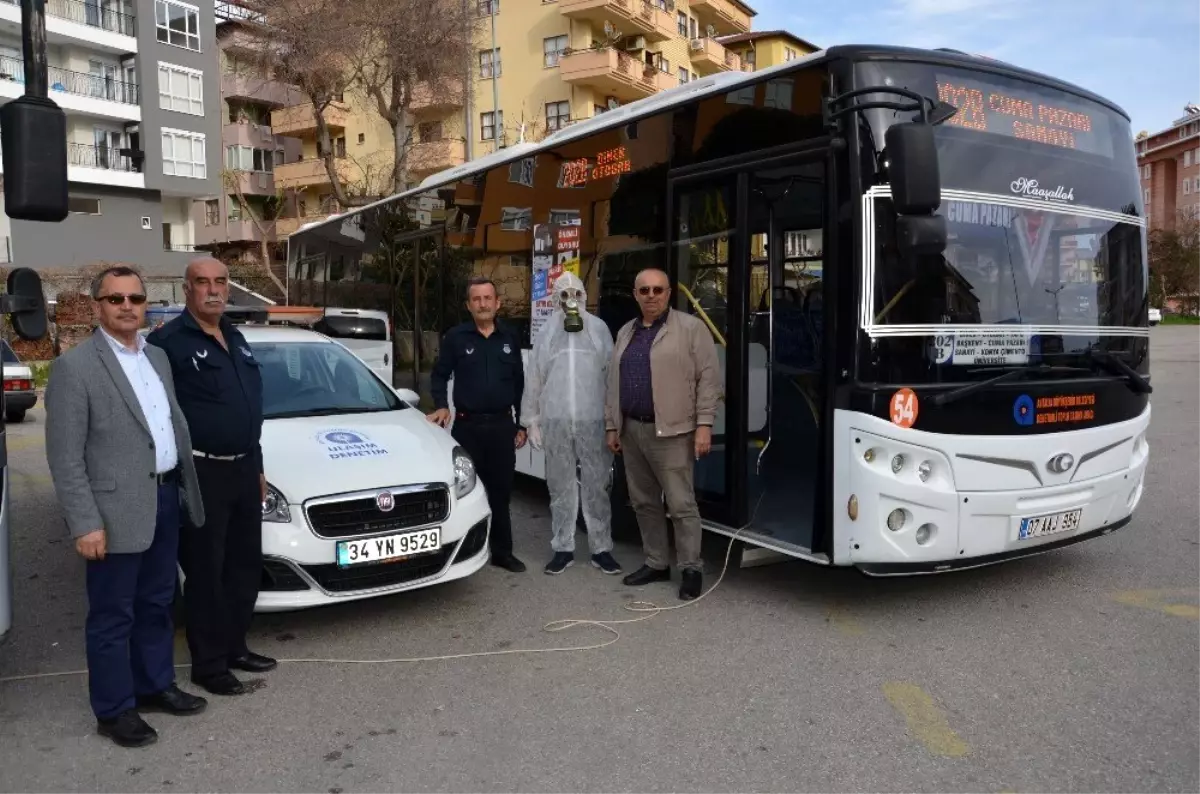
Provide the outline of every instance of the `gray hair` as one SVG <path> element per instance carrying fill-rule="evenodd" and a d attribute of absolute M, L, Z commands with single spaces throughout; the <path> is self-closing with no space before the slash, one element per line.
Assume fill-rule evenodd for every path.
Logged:
<path fill-rule="evenodd" d="M 490 285 L 492 288 L 495 295 L 499 297 L 498 289 L 494 281 L 487 277 L 483 276 L 471 277 L 467 284 L 466 291 L 466 296 L 469 300 L 471 288 L 475 286 L 481 286 Z"/>
<path fill-rule="evenodd" d="M 91 282 L 90 293 L 92 299 L 99 299 L 102 286 L 105 279 L 110 276 L 117 277 L 136 276 L 141 284 L 142 293 L 146 294 L 145 283 L 139 271 L 132 267 L 124 265 L 115 265 L 107 268 L 100 272 Z"/>

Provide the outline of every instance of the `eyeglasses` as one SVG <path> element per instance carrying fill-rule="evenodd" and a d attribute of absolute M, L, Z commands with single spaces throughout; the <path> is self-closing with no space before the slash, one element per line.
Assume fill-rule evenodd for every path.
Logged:
<path fill-rule="evenodd" d="M 650 295 L 652 293 L 657 296 L 664 294 L 667 288 L 665 287 L 655 285 L 657 286 L 642 286 L 637 289 L 638 294 L 644 296 Z"/>
<path fill-rule="evenodd" d="M 128 295 L 120 294 L 112 294 L 108 295 L 100 296 L 95 300 L 106 302 L 114 306 L 122 305 L 127 299 L 132 304 L 136 306 L 144 304 L 147 300 L 147 296 L 143 294 L 132 294 Z"/>

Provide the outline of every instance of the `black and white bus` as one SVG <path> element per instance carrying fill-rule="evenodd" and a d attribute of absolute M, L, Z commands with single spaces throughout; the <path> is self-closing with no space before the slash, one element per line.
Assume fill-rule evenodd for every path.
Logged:
<path fill-rule="evenodd" d="M 596 312 L 614 331 L 636 314 L 632 278 L 646 266 L 670 273 L 674 309 L 702 316 L 718 345 L 725 389 L 711 455 L 696 463 L 695 480 L 706 530 L 799 558 L 884 575 L 934 572 L 987 564 L 1069 545 L 1125 527 L 1142 497 L 1150 419 L 1145 218 L 1129 119 L 1118 106 L 1084 89 L 1000 62 L 947 50 L 840 45 L 764 71 L 719 73 L 569 125 L 537 143 L 520 143 L 427 178 L 412 190 L 301 230 L 290 239 L 290 261 L 306 273 L 349 272 L 387 285 L 405 310 L 396 330 L 419 327 L 411 385 L 419 388 L 438 334 L 463 318 L 463 274 L 483 273 L 499 282 L 510 322 L 537 328 L 547 269 L 578 268 Z M 537 476 L 541 465 L 530 451 L 520 468 Z"/>

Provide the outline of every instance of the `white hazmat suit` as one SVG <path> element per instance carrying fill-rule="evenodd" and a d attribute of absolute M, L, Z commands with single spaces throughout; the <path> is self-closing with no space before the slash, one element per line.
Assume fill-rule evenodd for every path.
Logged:
<path fill-rule="evenodd" d="M 556 280 L 553 287 L 554 312 L 538 332 L 530 354 L 521 409 L 521 421 L 536 448 L 544 449 L 553 530 L 552 545 L 553 552 L 573 552 L 580 494 L 591 554 L 595 555 L 612 551 L 610 491 L 612 456 L 605 443 L 604 405 L 607 371 L 614 344 L 607 325 L 586 310 L 586 291 L 580 279 L 568 271 Z M 564 304 L 571 299 L 576 299 L 583 325 L 582 331 L 566 331 Z M 577 462 L 580 470 L 578 484 L 576 478 Z"/>

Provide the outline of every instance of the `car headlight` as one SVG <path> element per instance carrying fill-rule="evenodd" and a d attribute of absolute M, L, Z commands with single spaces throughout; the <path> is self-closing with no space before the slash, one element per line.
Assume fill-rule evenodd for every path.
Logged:
<path fill-rule="evenodd" d="M 291 522 L 290 510 L 286 500 L 283 496 L 275 487 L 268 484 L 265 498 L 262 503 L 262 520 L 266 522 L 287 523 Z"/>
<path fill-rule="evenodd" d="M 477 478 L 475 467 L 473 462 L 466 450 L 461 447 L 455 447 L 453 454 L 456 498 L 461 499 L 473 491 L 476 486 Z"/>

